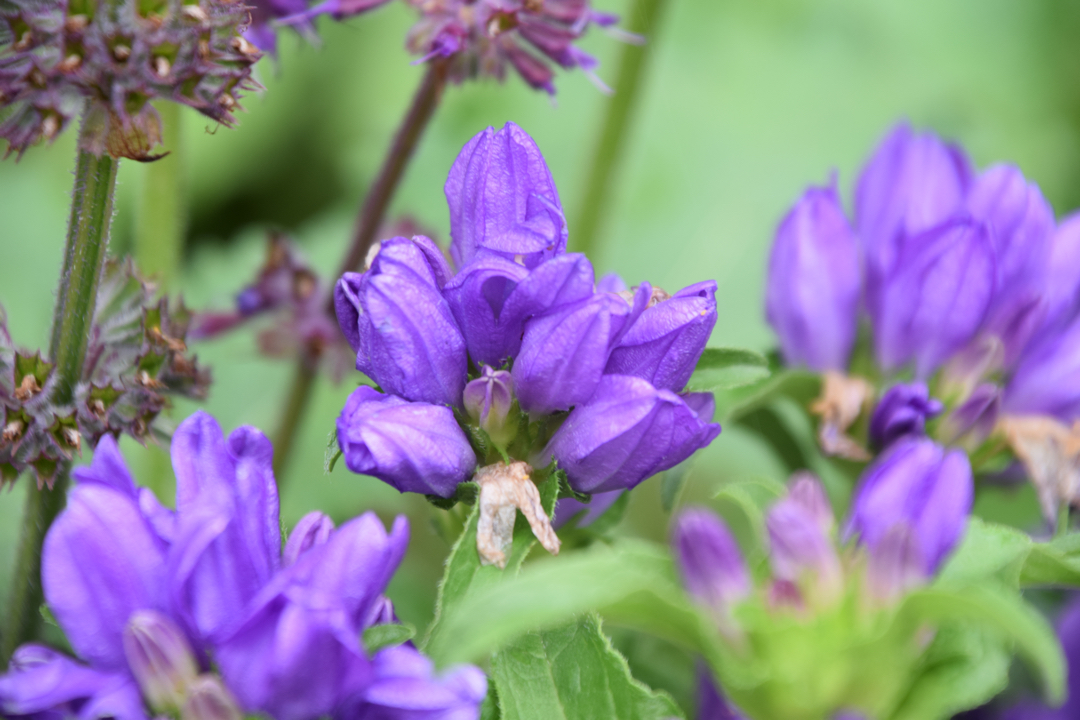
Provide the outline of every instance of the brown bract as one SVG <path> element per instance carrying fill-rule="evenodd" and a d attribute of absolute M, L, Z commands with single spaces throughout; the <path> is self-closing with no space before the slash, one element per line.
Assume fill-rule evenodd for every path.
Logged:
<path fill-rule="evenodd" d="M 845 433 L 855 422 L 874 397 L 874 388 L 870 383 L 860 377 L 850 377 L 834 371 L 828 371 L 823 374 L 822 393 L 811 406 L 810 410 L 821 418 L 818 435 L 821 448 L 826 454 L 852 460 L 863 461 L 871 459 L 869 452 Z"/>
<path fill-rule="evenodd" d="M 1061 501 L 1072 505 L 1080 496 L 1080 420 L 1069 427 L 1049 416 L 1030 415 L 1026 416 L 1006 416 L 999 421 L 999 427 L 1013 451 L 1024 465 L 1036 489 L 1042 509 L 1048 520 L 1054 521 Z"/>
<path fill-rule="evenodd" d="M 476 474 L 474 479 L 480 486 L 479 502 L 480 510 L 477 534 L 477 548 L 482 564 L 505 568 L 507 561 L 507 550 L 511 544 L 517 510 L 521 510 L 537 539 L 551 554 L 558 555 L 560 542 L 542 505 L 538 489 L 530 477 L 531 468 L 527 463 L 519 461 L 507 464 L 501 462 L 481 468 Z"/>

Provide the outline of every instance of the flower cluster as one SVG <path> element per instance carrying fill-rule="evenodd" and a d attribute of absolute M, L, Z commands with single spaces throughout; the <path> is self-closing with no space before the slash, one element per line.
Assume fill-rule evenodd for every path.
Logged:
<path fill-rule="evenodd" d="M 1080 277 L 1076 254 L 1080 248 L 1080 217 L 1058 223 L 1038 188 L 1011 165 L 997 165 L 977 173 L 961 149 L 901 123 L 883 141 L 861 173 L 855 192 L 854 224 L 846 216 L 835 185 L 808 189 L 779 227 L 770 260 L 766 315 L 778 334 L 785 361 L 825 373 L 832 380 L 819 408 L 834 437 L 849 426 L 879 384 L 885 389 L 869 423 L 869 444 L 880 447 L 904 436 L 924 433 L 927 421 L 948 410 L 936 425 L 940 439 L 975 448 L 999 427 L 1019 455 L 1023 446 L 1056 444 L 1054 455 L 1072 457 L 1080 448 L 1066 427 L 1048 431 L 1046 421 L 1068 424 L 1080 417 L 1080 353 L 1074 340 L 1080 330 Z M 1056 502 L 1045 485 L 1068 485 L 1070 500 L 1080 491 L 1080 476 L 1040 482 L 1048 512 Z M 867 342 L 857 341 L 861 321 L 866 320 Z M 850 371 L 873 381 L 865 385 L 843 374 Z M 1042 425 L 1018 416 L 1039 416 Z M 1029 466 L 1033 476 L 1050 472 Z"/>
<path fill-rule="evenodd" d="M 498 132 L 490 128 L 471 139 L 454 162 L 445 188 L 451 216 L 451 255 L 459 270 L 455 273 L 437 246 L 424 236 L 383 241 L 366 272 L 345 274 L 335 288 L 337 316 L 344 334 L 357 353 L 356 367 L 381 388 L 361 387 L 351 395 L 337 423 L 338 441 L 350 470 L 379 477 L 399 490 L 448 497 L 482 465 L 510 464 L 513 459 L 544 468 L 554 461 L 577 493 L 596 493 L 633 487 L 651 475 L 674 466 L 714 439 L 721 428 L 712 422 L 713 400 L 710 394 L 682 393 L 716 321 L 715 282 L 702 282 L 670 295 L 645 283 L 631 291 L 613 276 L 596 284 L 592 267 L 584 255 L 566 253 L 567 232 L 556 188 L 537 146 L 519 127 L 509 124 Z"/>
<path fill-rule="evenodd" d="M 461 667 L 437 677 L 430 662 L 408 643 L 368 652 L 361 643 L 364 629 L 395 621 L 392 607 L 382 593 L 406 550 L 408 522 L 399 516 L 388 534 L 375 514 L 367 513 L 335 529 L 329 518 L 315 511 L 301 520 L 282 549 L 277 490 L 271 468 L 272 449 L 268 440 L 254 428 L 238 428 L 226 440 L 214 419 L 199 412 L 182 423 L 173 439 L 172 454 L 177 483 L 176 512 L 164 508 L 147 488 L 137 488 L 111 436 L 102 438 L 90 467 L 77 469 L 68 505 L 49 531 L 43 551 L 42 576 L 47 604 L 83 664 L 40 645 L 25 645 L 17 651 L 10 672 L 0 678 L 0 709 L 7 718 L 53 712 L 132 720 L 177 713 L 186 720 L 222 720 L 260 712 L 279 720 L 373 717 L 390 718 L 477 717 L 487 682 L 479 668 Z"/>
<path fill-rule="evenodd" d="M 213 0 L 181 2 L 125 0 L 97 3 L 80 0 L 16 0 L 0 9 L 0 135 L 8 141 L 8 151 L 21 153 L 38 139 L 53 140 L 87 103 L 85 151 L 144 160 L 161 138 L 160 119 L 149 101 L 160 98 L 182 103 L 223 124 L 232 126 L 241 91 L 256 88 L 250 73 L 261 53 L 241 36 L 247 24 L 247 10 L 241 3 Z"/>
<path fill-rule="evenodd" d="M 877 718 L 902 689 L 896 682 L 905 675 L 875 662 L 913 661 L 920 645 L 911 627 L 896 637 L 877 618 L 890 617 L 904 596 L 933 579 L 963 535 L 973 496 L 973 480 L 966 454 L 957 450 L 947 451 L 926 438 L 899 441 L 864 473 L 845 526 L 838 528 L 831 507 L 817 479 L 807 473 L 794 477 L 787 495 L 770 507 L 765 518 L 769 573 L 752 576 L 733 537 L 719 518 L 705 509 L 686 509 L 677 519 L 671 543 L 688 593 L 715 618 L 722 637 L 750 663 L 782 663 L 777 682 L 795 682 L 807 695 L 783 687 L 774 693 L 755 691 L 752 698 L 734 697 L 737 703 L 753 704 L 754 717 L 794 717 L 788 708 L 814 709 L 812 716 L 832 717 L 840 711 L 857 711 Z M 802 637 L 814 650 L 803 660 L 789 656 L 775 657 L 769 653 L 788 653 L 792 645 L 771 640 L 775 633 Z M 880 642 L 899 644 L 879 649 Z M 829 676 L 815 679 L 819 670 Z"/>
<path fill-rule="evenodd" d="M 0 415 L 3 431 L 0 441 L 0 480 L 14 480 L 24 469 L 33 468 L 40 484 L 51 484 L 61 462 L 70 460 L 85 439 L 93 447 L 102 436 L 127 434 L 142 442 L 149 438 L 166 437 L 153 423 L 163 409 L 169 407 L 170 396 L 205 398 L 210 381 L 209 371 L 199 366 L 194 356 L 189 355 L 184 341 L 190 317 L 183 305 L 171 311 L 166 297 L 154 302 L 155 288 L 136 273 L 131 263 L 111 262 L 107 267 L 99 288 L 82 378 L 75 388 L 73 404 L 57 404 L 53 392 L 56 381 L 53 364 L 31 354 L 16 350 L 6 329 L 0 309 Z"/>

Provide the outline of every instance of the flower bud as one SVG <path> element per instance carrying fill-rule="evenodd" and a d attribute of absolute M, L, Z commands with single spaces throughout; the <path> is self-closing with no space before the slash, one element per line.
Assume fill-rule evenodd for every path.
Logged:
<path fill-rule="evenodd" d="M 211 675 L 204 675 L 193 681 L 189 688 L 187 698 L 180 712 L 180 720 L 241 720 L 244 716 L 235 700 L 218 677 Z"/>
<path fill-rule="evenodd" d="M 805 471 L 800 471 L 792 475 L 789 481 L 788 499 L 798 505 L 815 520 L 824 533 L 831 533 L 835 525 L 835 519 L 830 502 L 819 479 L 812 473 Z"/>
<path fill-rule="evenodd" d="M 463 267 L 482 251 L 497 254 L 512 260 L 519 256 L 528 268 L 565 250 L 567 239 L 566 223 L 554 181 L 538 148 L 530 136 L 515 124 L 508 122 L 499 132 L 490 127 L 475 136 L 462 150 L 452 166 L 444 189 L 449 207 L 452 243 L 450 253 L 458 267 Z"/>
<path fill-rule="evenodd" d="M 289 536 L 282 553 L 282 567 L 287 567 L 295 563 L 299 557 L 312 548 L 323 544 L 328 541 L 334 529 L 334 523 L 329 517 L 318 511 L 313 511 L 302 517 Z"/>
<path fill-rule="evenodd" d="M 649 381 L 657 388 L 679 391 L 686 385 L 703 351 L 717 319 L 715 296 L 716 281 L 706 281 L 687 287 L 647 308 L 629 328 L 613 350 L 605 368 L 605 373 L 637 376 Z"/>
<path fill-rule="evenodd" d="M 855 340 L 860 282 L 860 271 L 856 239 L 845 216 L 835 187 L 809 188 L 785 218 L 778 229 L 770 257 L 767 285 L 766 312 L 768 320 L 778 335 L 785 360 L 788 364 L 805 365 L 817 371 L 845 369 Z"/>
<path fill-rule="evenodd" d="M 520 347 L 523 326 L 526 318 L 519 313 L 507 312 L 507 300 L 529 272 L 525 267 L 501 257 L 484 255 L 477 258 L 451 279 L 442 292 L 464 337 L 472 361 L 498 367 L 509 357 L 516 355 Z"/>
<path fill-rule="evenodd" d="M 892 272 L 882 281 L 878 308 L 871 308 L 877 356 L 880 365 L 887 371 L 894 371 L 913 359 L 917 379 L 927 379 L 938 366 L 970 341 L 981 326 L 994 293 L 996 269 L 990 229 L 984 225 L 967 220 L 954 220 L 941 225 L 910 241 L 898 257 Z"/>
<path fill-rule="evenodd" d="M 909 591 L 924 584 L 928 576 L 924 563 L 922 547 L 916 532 L 911 526 L 904 524 L 897 524 L 888 529 L 878 543 L 870 548 L 867 561 L 866 582 L 868 593 L 873 600 L 881 604 L 891 604 Z"/>
<path fill-rule="evenodd" d="M 198 674 L 198 669 L 191 649 L 181 630 L 166 616 L 154 610 L 139 610 L 132 615 L 123 632 L 123 646 L 129 667 L 137 682 L 147 703 L 155 712 L 164 713 L 175 711 L 183 705 L 190 686 Z"/>
<path fill-rule="evenodd" d="M 383 244 L 370 270 L 364 274 L 346 273 L 335 286 L 335 307 L 342 332 L 357 353 L 356 368 L 366 374 L 386 391 L 410 400 L 458 406 L 466 379 L 467 365 L 465 342 L 438 285 L 442 270 L 417 242 L 397 238 Z"/>
<path fill-rule="evenodd" d="M 1080 316 L 1062 329 L 1047 332 L 1025 351 L 1005 389 L 1003 405 L 1005 411 L 1010 414 L 1035 414 L 1050 415 L 1068 424 L 1080 414 Z"/>
<path fill-rule="evenodd" d="M 523 410 L 533 414 L 547 414 L 568 409 L 588 400 L 596 389 L 610 355 L 612 345 L 624 328 L 632 310 L 622 298 L 608 294 L 600 294 L 531 319 L 526 325 L 519 356 L 515 360 L 512 370 L 515 392 Z"/>
<path fill-rule="evenodd" d="M 942 402 L 930 397 L 926 384 L 921 382 L 896 384 L 887 390 L 874 409 L 870 420 L 869 437 L 872 447 L 885 448 L 902 437 L 911 436 L 917 437 L 925 434 L 925 421 L 940 414 L 943 409 Z"/>
<path fill-rule="evenodd" d="M 725 615 L 729 609 L 750 594 L 751 588 L 749 573 L 737 544 L 722 521 L 710 511 L 702 508 L 691 508 L 681 512 L 675 521 L 672 543 L 675 558 L 688 593 L 702 603 Z"/>
<path fill-rule="evenodd" d="M 890 274 L 903 246 L 911 244 L 913 238 L 948 219 L 961 207 L 972 180 L 971 163 L 959 147 L 944 142 L 932 133 L 915 133 L 905 121 L 897 125 L 882 141 L 860 175 L 855 194 L 855 215 L 858 234 L 863 247 L 868 271 L 868 303 L 872 312 L 876 305 L 874 289 L 883 276 Z"/>
<path fill-rule="evenodd" d="M 386 482 L 402 492 L 415 492 L 450 497 L 459 483 L 467 479 L 476 467 L 476 457 L 464 433 L 458 425 L 450 408 L 418 402 L 408 402 L 393 395 L 384 395 L 367 386 L 361 386 L 350 395 L 337 422 L 337 437 L 348 467 L 355 473 L 371 475 Z"/>
<path fill-rule="evenodd" d="M 942 424 L 943 432 L 938 435 L 954 443 L 967 436 L 975 446 L 982 443 L 993 431 L 1001 414 L 1001 389 L 993 383 L 982 383 L 973 390 L 969 397 L 953 410 L 944 420 Z"/>
<path fill-rule="evenodd" d="M 707 446 L 720 432 L 719 424 L 710 422 L 712 417 L 700 415 L 682 398 L 667 390 L 659 390 L 640 378 L 607 374 L 599 383 L 593 396 L 588 402 L 575 408 L 552 438 L 546 451 L 566 471 L 571 487 L 580 492 L 595 493 L 633 487 L 654 474 L 677 465 L 698 449 Z"/>
<path fill-rule="evenodd" d="M 910 527 L 919 555 L 919 568 L 925 578 L 933 576 L 943 561 L 961 539 L 973 501 L 973 479 L 967 456 L 960 450 L 946 451 L 929 439 L 902 440 L 868 468 L 857 490 L 846 531 L 848 535 L 857 535 L 861 543 L 867 546 L 872 555 L 896 525 Z"/>
<path fill-rule="evenodd" d="M 839 559 L 828 531 L 823 529 L 821 520 L 798 500 L 788 497 L 776 503 L 769 511 L 766 520 L 769 542 L 769 555 L 774 577 L 778 579 L 798 583 L 805 580 L 803 587 L 806 594 L 826 602 L 835 599 L 841 590 L 842 578 Z"/>
<path fill-rule="evenodd" d="M 482 367 L 482 375 L 466 385 L 463 396 L 463 403 L 471 419 L 484 429 L 495 443 L 503 446 L 512 439 L 516 433 L 516 421 L 508 419 L 514 400 L 511 375 L 508 371 L 494 371 L 486 365 Z"/>

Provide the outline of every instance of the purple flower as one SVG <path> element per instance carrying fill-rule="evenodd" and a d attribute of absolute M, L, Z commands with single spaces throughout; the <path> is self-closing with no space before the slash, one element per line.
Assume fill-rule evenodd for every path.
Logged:
<path fill-rule="evenodd" d="M 925 421 L 942 413 L 943 404 L 930 396 L 926 383 L 915 382 L 894 385 L 887 390 L 875 407 L 870 419 L 869 434 L 871 444 L 878 448 L 885 448 L 901 438 L 909 436 L 922 436 L 925 431 Z"/>
<path fill-rule="evenodd" d="M 467 143 L 454 162 L 444 188 L 450 211 L 451 255 L 459 267 L 463 267 L 481 252 L 493 253 L 512 260 L 520 256 L 527 268 L 564 251 L 567 240 L 566 223 L 554 181 L 538 148 L 530 136 L 514 123 L 508 122 L 499 132 L 489 127 Z"/>
<path fill-rule="evenodd" d="M 1011 414 L 1041 414 L 1054 416 L 1066 423 L 1070 423 L 1080 415 L 1080 316 L 1062 329 L 1045 334 L 1026 349 L 1005 389 L 1003 404 L 1004 410 Z"/>
<path fill-rule="evenodd" d="M 766 518 L 766 525 L 769 541 L 769 556 L 774 578 L 779 580 L 797 583 L 810 576 L 809 589 L 819 592 L 825 597 L 834 597 L 839 591 L 842 580 L 839 560 L 831 536 L 818 517 L 797 499 L 788 497 L 771 506 Z"/>
<path fill-rule="evenodd" d="M 720 432 L 719 424 L 711 422 L 711 412 L 707 415 L 699 411 L 711 407 L 711 403 L 698 404 L 694 395 L 683 398 L 667 390 L 657 389 L 645 380 L 629 376 L 608 375 L 603 377 L 590 400 L 573 411 L 552 438 L 545 454 L 553 457 L 566 472 L 571 486 L 579 492 L 595 493 L 633 487 L 654 474 L 672 467 L 686 459 L 697 449 L 707 446 Z"/>
<path fill-rule="evenodd" d="M 861 173 L 855 193 L 855 214 L 858 233 L 864 251 L 868 274 L 869 304 L 872 313 L 876 305 L 874 290 L 879 280 L 891 273 L 902 252 L 902 247 L 914 242 L 914 238 L 952 217 L 962 206 L 972 182 L 972 166 L 960 147 L 945 143 L 932 133 L 917 133 L 905 122 L 897 125 L 881 143 Z"/>
<path fill-rule="evenodd" d="M 409 535 L 406 518 L 398 517 L 389 535 L 373 513 L 367 513 L 338 528 L 327 541 L 304 552 L 260 591 L 234 631 L 217 642 L 215 656 L 224 678 L 246 711 L 264 711 L 278 720 L 304 720 L 330 714 L 373 681 L 373 670 L 360 641 L 364 623 L 380 600 L 382 592 L 404 554 Z"/>
<path fill-rule="evenodd" d="M 180 424 L 172 440 L 172 459 L 177 482 L 177 531 L 169 566 L 174 602 L 190 633 L 198 637 L 216 637 L 238 623 L 246 606 L 276 573 L 280 563 L 281 540 L 277 489 L 272 470 L 272 445 L 260 432 L 250 427 L 237 428 L 225 442 L 220 426 L 210 415 L 199 411 Z"/>
<path fill-rule="evenodd" d="M 984 225 L 956 219 L 943 224 L 907 242 L 896 259 L 892 270 L 882 281 L 879 304 L 871 309 L 878 362 L 887 371 L 893 371 L 913 360 L 917 379 L 926 379 L 941 364 L 973 338 L 981 326 L 994 294 L 996 267 L 990 230 Z"/>
<path fill-rule="evenodd" d="M 294 564 L 299 559 L 301 555 L 314 548 L 327 542 L 334 530 L 334 523 L 329 517 L 318 511 L 313 511 L 302 517 L 289 536 L 282 553 L 282 567 L 288 567 Z"/>
<path fill-rule="evenodd" d="M 1053 329 L 1071 320 L 1080 308 L 1080 213 L 1074 213 L 1059 224 L 1051 242 L 1050 256 L 1044 296 L 1045 310 L 1045 322 L 1049 329 Z"/>
<path fill-rule="evenodd" d="M 777 232 L 770 258 L 766 304 L 768 321 L 777 333 L 785 359 L 790 364 L 805 365 L 815 370 L 841 369 L 845 367 L 855 341 L 860 283 L 860 273 L 857 242 L 845 216 L 835 186 L 808 189 L 782 222 Z"/>
<path fill-rule="evenodd" d="M 625 488 L 611 491 L 592 494 L 589 503 L 581 502 L 571 497 L 560 499 L 557 504 L 552 522 L 553 526 L 558 529 L 564 526 L 571 520 L 580 513 L 581 517 L 575 522 L 575 527 L 585 527 L 595 521 L 609 509 L 626 491 Z"/>
<path fill-rule="evenodd" d="M 467 479 L 476 467 L 476 457 L 464 433 L 456 422 L 453 411 L 446 407 L 417 402 L 409 402 L 393 395 L 384 395 L 367 386 L 361 386 L 351 394 L 337 422 L 337 437 L 347 465 L 353 472 L 375 476 L 403 492 L 417 492 L 448 497 L 453 494 L 457 484 Z"/>
<path fill-rule="evenodd" d="M 458 406 L 466 379 L 467 361 L 465 342 L 450 310 L 440 291 L 448 271 L 441 256 L 434 257 L 418 239 L 395 238 L 383 243 L 370 269 L 362 274 L 346 273 L 335 286 L 335 306 L 342 331 L 357 353 L 356 368 L 367 375 L 385 390 L 410 400 Z"/>
<path fill-rule="evenodd" d="M 608 374 L 632 375 L 648 380 L 657 388 L 678 391 L 684 387 L 692 374 L 710 336 L 717 319 L 715 296 L 716 281 L 706 281 L 689 286 L 669 297 L 663 294 L 656 303 L 647 308 L 626 332 L 612 351 L 604 372 Z"/>
<path fill-rule="evenodd" d="M 924 577 L 931 577 L 962 537 L 973 498 L 973 479 L 966 455 L 960 450 L 946 450 L 929 440 L 915 439 L 900 442 L 868 468 L 857 491 L 845 533 L 857 536 L 873 555 L 886 540 L 902 544 L 908 540 L 895 534 L 898 527 L 909 534 L 919 561 L 918 568 Z"/>
<path fill-rule="evenodd" d="M 681 512 L 675 521 L 671 543 L 675 558 L 687 590 L 694 598 L 722 614 L 750 594 L 751 588 L 750 576 L 738 546 L 723 522 L 711 512 L 702 508 L 690 508 Z"/>
<path fill-rule="evenodd" d="M 516 418 L 510 421 L 511 427 L 507 426 L 514 399 L 511 374 L 506 371 L 493 371 L 489 366 L 483 366 L 481 376 L 467 385 L 464 392 L 464 406 L 471 419 L 480 427 L 484 429 L 496 443 L 503 444 L 511 439 L 516 431 Z"/>

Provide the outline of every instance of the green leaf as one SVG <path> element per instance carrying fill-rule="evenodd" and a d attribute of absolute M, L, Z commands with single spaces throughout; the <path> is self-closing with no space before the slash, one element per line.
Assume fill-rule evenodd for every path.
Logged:
<path fill-rule="evenodd" d="M 500 699 L 501 715 L 504 720 L 570 720 L 602 718 L 616 720 L 662 720 L 683 715 L 676 704 L 665 694 L 654 692 L 631 676 L 626 660 L 615 650 L 601 628 L 600 619 L 591 613 L 570 624 L 541 632 L 530 632 L 493 656 L 491 673 Z"/>
<path fill-rule="evenodd" d="M 671 512 L 680 493 L 689 475 L 690 463 L 686 461 L 664 472 L 661 482 L 661 499 L 662 507 L 665 512 Z"/>
<path fill-rule="evenodd" d="M 786 493 L 786 486 L 774 480 L 762 479 L 755 480 L 737 481 L 725 485 L 714 497 L 723 505 L 728 505 L 739 513 L 739 517 L 733 517 L 726 512 L 722 513 L 729 522 L 743 546 L 747 548 L 747 555 L 759 555 L 764 552 L 763 540 L 766 536 L 765 525 L 765 510 Z M 740 519 L 745 521 L 745 532 L 740 532 Z"/>
<path fill-rule="evenodd" d="M 706 348 L 697 364 L 694 372 L 687 384 L 687 389 L 696 392 L 707 392 L 737 388 L 758 383 L 770 376 L 769 361 L 762 355 L 751 350 L 728 348 Z"/>
<path fill-rule="evenodd" d="M 986 522 L 976 517 L 970 517 L 962 542 L 943 567 L 936 582 L 937 586 L 971 584 L 996 576 L 1014 588 L 1018 587 L 1022 568 L 1033 544 L 1028 535 L 1012 527 Z"/>
<path fill-rule="evenodd" d="M 424 645 L 429 644 L 437 632 L 447 611 L 471 594 L 498 584 L 506 577 L 513 577 L 520 568 L 525 558 L 536 544 L 536 540 L 528 523 L 519 511 L 517 514 L 512 543 L 505 570 L 501 570 L 493 565 L 482 565 L 476 547 L 476 539 L 480 506 L 477 501 L 473 506 L 462 533 L 452 547 L 438 591 L 434 619 L 429 627 Z M 558 473 L 550 473 L 538 485 L 542 505 L 546 513 L 550 516 L 554 508 L 559 486 Z"/>
<path fill-rule="evenodd" d="M 324 456 L 324 474 L 329 475 L 333 470 L 339 458 L 343 455 L 343 451 L 339 447 L 336 428 L 329 433 Z"/>
<path fill-rule="evenodd" d="M 1070 534 L 1047 543 L 1033 543 L 1020 574 L 1020 582 L 1022 586 L 1062 585 L 1075 587 L 1080 586 L 1080 534 Z"/>
<path fill-rule="evenodd" d="M 725 419 L 729 422 L 757 408 L 765 406 L 782 397 L 789 398 L 802 406 L 807 406 L 821 393 L 821 376 L 811 372 L 802 370 L 781 370 L 757 382 L 725 390 L 714 390 L 717 410 L 715 415 L 722 423 Z"/>
<path fill-rule="evenodd" d="M 1054 630 L 1040 612 L 1022 600 L 1018 593 L 987 584 L 954 587 L 948 583 L 946 587 L 935 586 L 911 593 L 903 602 L 902 610 L 917 620 L 935 623 L 952 622 L 977 625 L 982 630 L 997 633 L 999 637 L 1012 642 L 1042 678 L 1046 698 L 1054 704 L 1064 698 L 1066 669 L 1063 653 Z"/>
<path fill-rule="evenodd" d="M 384 648 L 399 645 L 413 638 L 417 630 L 409 624 L 378 624 L 365 629 L 362 636 L 362 642 L 368 654 L 372 655 Z"/>
<path fill-rule="evenodd" d="M 889 716 L 890 720 L 937 720 L 952 717 L 955 713 L 981 705 L 1007 687 L 1010 654 L 999 638 L 971 626 L 954 624 L 939 629 L 924 656 L 922 664 L 907 694 L 896 711 Z"/>

